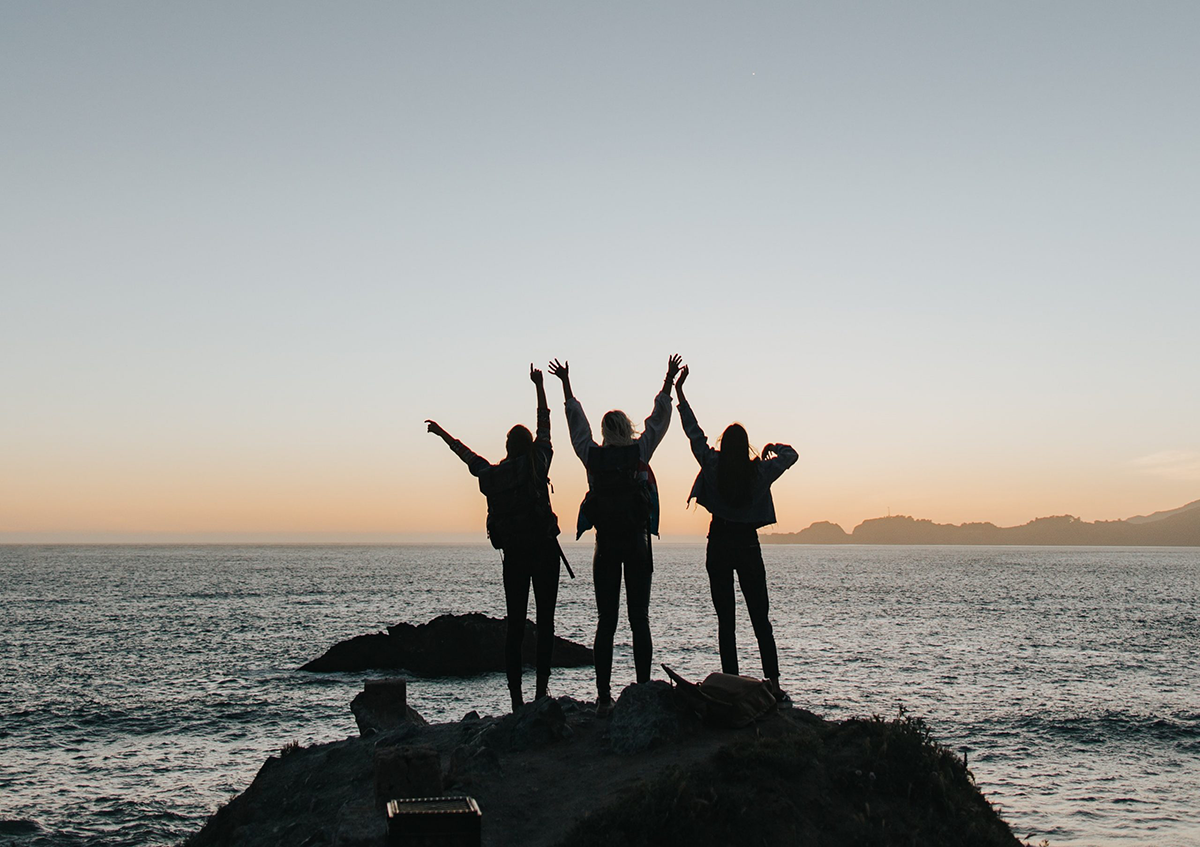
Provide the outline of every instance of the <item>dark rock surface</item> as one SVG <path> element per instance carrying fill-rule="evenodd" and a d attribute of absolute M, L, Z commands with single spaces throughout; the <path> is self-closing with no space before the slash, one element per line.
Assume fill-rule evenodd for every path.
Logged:
<path fill-rule="evenodd" d="M 34 835 L 42 831 L 41 827 L 36 821 L 25 819 L 0 819 L 0 836 L 25 836 Z"/>
<path fill-rule="evenodd" d="M 631 685 L 623 691 L 612 714 L 609 734 L 610 744 L 615 752 L 627 755 L 641 752 L 663 744 L 676 741 L 698 729 L 701 722 L 679 697 L 673 687 L 667 682 L 655 680 L 646 683 Z"/>
<path fill-rule="evenodd" d="M 407 724 L 424 725 L 428 724 L 417 712 L 406 704 L 405 680 L 374 680 L 368 682 L 362 692 L 355 696 L 350 705 L 361 735 L 366 736 L 374 733 L 401 729 Z"/>
<path fill-rule="evenodd" d="M 417 625 L 402 623 L 389 627 L 388 632 L 362 635 L 337 643 L 324 654 L 302 666 L 301 670 L 315 672 L 352 672 L 376 669 L 403 669 L 415 674 L 430 676 L 467 676 L 504 670 L 505 621 L 478 613 L 442 615 L 425 624 Z M 555 667 L 579 667 L 593 665 L 593 653 L 589 647 L 555 636 L 552 660 Z M 535 662 L 536 626 L 528 620 L 522 646 L 523 662 L 532 666 Z"/>
<path fill-rule="evenodd" d="M 542 697 L 524 706 L 516 712 L 493 721 L 486 722 L 472 739 L 472 743 L 477 746 L 485 744 L 496 749 L 506 751 L 520 751 L 533 749 L 570 737 L 572 733 L 562 704 L 554 698 Z"/>
<path fill-rule="evenodd" d="M 399 730 L 293 750 L 268 760 L 247 790 L 223 807 L 186 844 L 190 847 L 352 847 L 385 847 L 386 827 L 379 793 L 425 791 L 439 784 L 434 766 L 439 764 L 444 794 L 470 794 L 482 809 L 483 845 L 537 847 L 623 844 L 661 847 L 741 844 L 872 845 L 876 847 L 1019 847 L 1020 843 L 977 788 L 964 762 L 932 739 L 925 724 L 912 719 L 827 721 L 800 708 L 774 710 L 750 726 L 729 730 L 700 725 L 672 740 L 656 733 L 657 743 L 630 756 L 614 752 L 611 720 L 595 718 L 593 706 L 565 698 L 530 703 L 519 714 L 427 726 L 407 724 Z M 676 708 L 660 683 L 626 689 L 613 716 L 626 707 L 634 725 L 670 730 Z"/>
<path fill-rule="evenodd" d="M 382 809 L 390 799 L 432 797 L 441 795 L 443 790 L 443 777 L 439 752 L 434 747 L 427 745 L 400 745 L 376 748 L 374 765 L 375 781 L 375 805 Z"/>

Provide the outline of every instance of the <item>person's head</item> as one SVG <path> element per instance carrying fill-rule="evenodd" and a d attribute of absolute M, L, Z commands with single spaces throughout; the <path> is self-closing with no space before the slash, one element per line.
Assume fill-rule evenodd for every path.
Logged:
<path fill-rule="evenodd" d="M 532 451 L 533 437 L 529 429 L 523 425 L 518 424 L 512 427 L 507 434 L 506 449 L 508 458 L 515 458 L 527 455 Z"/>
<path fill-rule="evenodd" d="M 602 446 L 627 446 L 633 443 L 635 439 L 634 428 L 631 419 L 621 410 L 610 410 L 603 417 L 601 423 Z"/>
<path fill-rule="evenodd" d="M 744 505 L 749 501 L 756 470 L 755 465 L 757 458 L 750 447 L 746 431 L 741 424 L 733 423 L 726 428 L 719 441 L 719 455 L 717 471 L 717 487 L 722 498 L 732 505 Z"/>

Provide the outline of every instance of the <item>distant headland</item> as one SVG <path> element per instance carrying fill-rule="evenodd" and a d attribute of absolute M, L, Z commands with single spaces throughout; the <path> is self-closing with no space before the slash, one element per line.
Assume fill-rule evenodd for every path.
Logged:
<path fill-rule="evenodd" d="M 999 527 L 991 523 L 937 524 L 929 520 L 900 515 L 865 520 L 848 533 L 838 524 L 824 521 L 814 523 L 799 532 L 763 534 L 762 543 L 789 544 L 981 545 L 1084 546 L 1200 546 L 1200 499 L 1179 508 L 1121 520 L 1088 522 L 1069 515 L 1038 518 L 1020 526 Z"/>

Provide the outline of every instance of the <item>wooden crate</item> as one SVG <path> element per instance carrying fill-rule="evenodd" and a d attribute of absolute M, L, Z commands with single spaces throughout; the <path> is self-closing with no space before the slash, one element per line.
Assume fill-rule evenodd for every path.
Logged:
<path fill-rule="evenodd" d="M 387 803 L 388 843 L 391 847 L 478 847 L 481 843 L 481 813 L 474 799 L 466 796 L 448 796 L 444 797 L 403 799 L 392 800 Z"/>

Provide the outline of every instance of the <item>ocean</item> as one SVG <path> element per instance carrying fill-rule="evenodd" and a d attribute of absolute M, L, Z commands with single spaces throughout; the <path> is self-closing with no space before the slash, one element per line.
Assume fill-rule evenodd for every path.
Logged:
<path fill-rule="evenodd" d="M 369 674 L 312 675 L 295 669 L 337 641 L 402 621 L 421 623 L 441 613 L 479 611 L 503 617 L 499 554 L 488 546 L 0 546 L 0 844 L 44 847 L 175 844 L 199 828 L 216 807 L 247 786 L 265 759 L 290 742 L 313 744 L 357 734 L 349 703 Z M 765 546 L 765 558 L 784 685 L 797 705 L 833 718 L 907 713 L 924 717 L 942 744 L 967 751 L 975 780 L 1021 839 L 1054 845 L 1198 845 L 1200 833 L 1200 549 Z M 699 544 L 657 544 L 651 615 L 656 659 L 695 679 L 717 669 L 716 628 Z M 468 710 L 501 714 L 508 697 L 502 673 L 469 679 L 419 678 L 410 681 L 409 702 L 430 721 L 459 720 Z M 566 545 L 579 579 L 561 581 L 557 633 L 589 645 L 595 620 L 587 544 Z M 555 671 L 552 693 L 594 698 L 592 669 Z M 739 645 L 743 673 L 760 673 L 756 645 L 739 596 Z M 614 666 L 615 690 L 634 678 L 623 609 Z"/>

